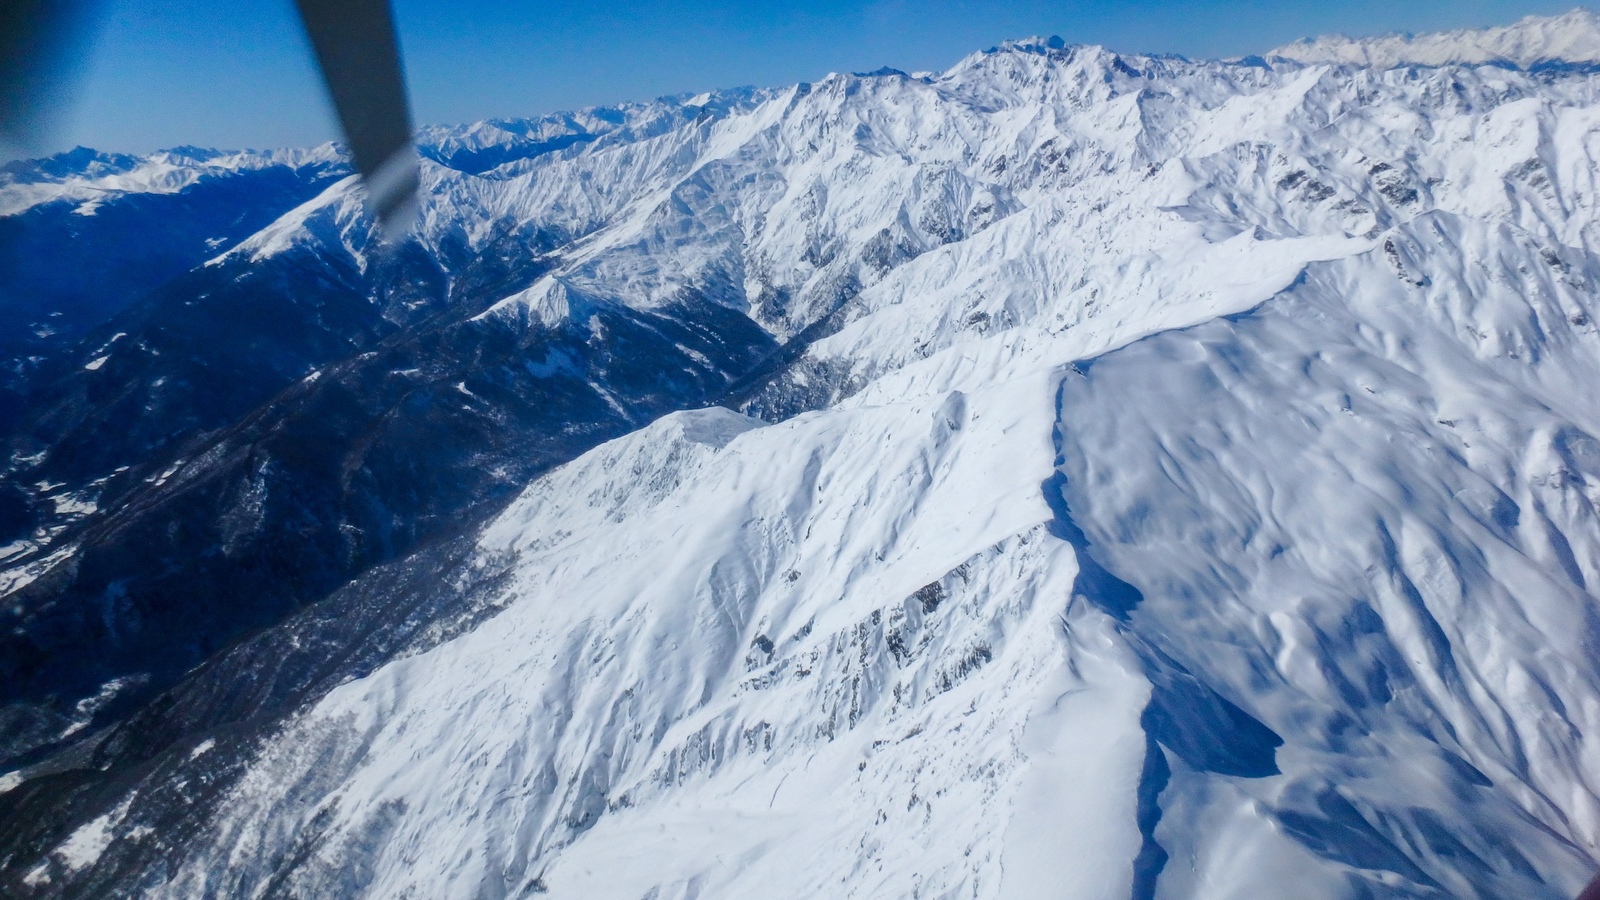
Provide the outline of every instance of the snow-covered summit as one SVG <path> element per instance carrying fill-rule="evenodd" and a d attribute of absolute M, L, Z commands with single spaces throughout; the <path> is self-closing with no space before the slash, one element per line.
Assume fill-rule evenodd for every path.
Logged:
<path fill-rule="evenodd" d="M 529 118 L 501 118 L 460 125 L 428 125 L 417 131 L 419 153 L 449 169 L 480 176 L 509 177 L 528 172 L 530 160 L 561 151 L 634 143 L 665 135 L 684 124 L 746 113 L 787 93 L 783 89 L 742 88 L 555 113 Z M 63 200 L 81 202 L 86 214 L 118 194 L 176 193 L 208 176 L 275 166 L 341 166 L 346 164 L 341 146 L 329 143 L 309 149 L 223 151 L 182 146 L 141 156 L 78 148 L 43 159 L 15 161 L 0 167 L 0 216 L 12 215 L 45 203 Z M 1400 66 L 1493 63 L 1525 68 L 1543 65 L 1600 63 L 1600 15 L 1581 7 L 1556 17 L 1529 16 L 1512 25 L 1417 35 L 1399 34 L 1362 38 L 1334 35 L 1305 39 L 1270 51 L 1265 56 L 1310 64 L 1340 64 L 1382 69 Z M 1037 35 L 1007 41 L 961 60 L 944 73 L 921 72 L 909 75 L 887 66 L 852 78 L 899 76 L 919 82 L 958 81 L 971 70 L 985 67 L 985 58 L 1026 56 L 1065 59 L 1079 54 L 1096 61 L 1177 59 L 1112 53 L 1100 47 L 1072 44 L 1057 35 Z M 1028 70 L 1013 74 L 1026 80 L 1044 73 Z"/>
<path fill-rule="evenodd" d="M 1057 35 L 1043 36 L 1036 35 L 1029 37 L 1004 41 L 999 45 L 985 52 L 991 53 L 1007 51 L 1033 53 L 1046 53 L 1065 49 L 1068 45 L 1064 39 Z"/>
<path fill-rule="evenodd" d="M 1410 65 L 1436 66 L 1452 64 L 1507 64 L 1523 68 L 1560 63 L 1579 64 L 1600 62 L 1600 17 L 1588 9 L 1578 8 L 1556 17 L 1529 16 L 1512 25 L 1479 29 L 1467 29 L 1419 35 L 1395 34 L 1360 39 L 1337 35 L 1302 40 L 1273 50 L 1267 55 L 1308 63 L 1348 64 L 1380 68 Z"/>
<path fill-rule="evenodd" d="M 100 177 L 125 172 L 139 164 L 139 158 L 131 155 L 101 152 L 88 147 L 78 146 L 71 150 L 36 159 L 16 160 L 0 165 L 0 185 L 25 184 L 63 180 L 74 177 Z"/>

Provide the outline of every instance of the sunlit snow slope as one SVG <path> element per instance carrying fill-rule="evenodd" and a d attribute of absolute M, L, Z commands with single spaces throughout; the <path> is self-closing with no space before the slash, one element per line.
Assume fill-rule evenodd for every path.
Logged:
<path fill-rule="evenodd" d="M 939 77 L 837 76 L 728 109 L 698 143 L 678 201 L 719 197 L 728 178 L 763 185 L 760 217 L 705 200 L 688 231 L 654 230 L 648 216 L 600 233 L 549 276 L 486 313 L 535 320 L 579 316 L 597 284 L 632 284 L 632 304 L 732 258 L 744 265 L 727 300 L 757 309 L 763 282 L 815 301 L 830 239 L 880 227 L 917 251 L 858 280 L 828 332 L 723 407 L 674 413 L 542 476 L 481 533 L 456 582 L 496 571 L 492 617 L 468 631 L 339 683 L 248 744 L 193 734 L 181 757 L 128 777 L 126 792 L 17 868 L 19 892 L 167 897 L 556 897 L 1571 898 L 1600 865 L 1600 614 L 1600 330 L 1600 75 L 1583 67 L 1255 65 L 1140 58 L 1037 40 L 974 55 Z M 221 772 L 219 753 L 239 762 L 181 843 L 152 825 Z M 815 307 L 772 302 L 754 315 L 783 337 L 807 328 Z M 268 253 L 307 234 L 288 222 L 235 253 Z M 533 204 L 546 181 L 533 169 L 518 190 Z M 650 263 L 664 245 L 702 248 Z M 806 156 L 831 141 L 850 154 Z"/>

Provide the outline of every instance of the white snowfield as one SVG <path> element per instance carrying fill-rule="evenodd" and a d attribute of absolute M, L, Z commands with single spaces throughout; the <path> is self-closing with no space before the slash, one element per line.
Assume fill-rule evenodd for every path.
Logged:
<path fill-rule="evenodd" d="M 516 172 L 474 177 L 429 165 L 422 235 L 483 237 L 500 221 L 588 236 L 545 281 L 489 313 L 559 323 L 598 303 L 660 304 L 691 290 L 750 311 L 781 337 L 796 333 L 848 281 L 845 327 L 811 347 L 790 382 L 824 394 L 825 407 L 772 425 L 719 408 L 674 414 L 539 479 L 482 534 L 481 563 L 514 562 L 504 611 L 466 635 L 342 685 L 264 745 L 203 844 L 149 896 L 689 898 L 693 897 L 1270 898 L 1572 898 L 1600 866 L 1600 255 L 1600 75 L 1428 62 L 1430 68 L 1181 62 L 1026 40 L 973 56 L 933 78 L 848 76 L 725 102 L 715 116 L 543 155 Z M 1414 39 L 1407 47 L 1528 47 L 1526 59 L 1596 57 L 1564 39 L 1587 14 L 1478 34 Z M 122 833 L 101 819 L 64 842 L 54 864 L 78 869 Z M 285 222 L 236 254 L 345 237 Z M 340 222 L 345 186 L 294 216 Z M 1356 63 L 1398 58 L 1380 39 Z"/>

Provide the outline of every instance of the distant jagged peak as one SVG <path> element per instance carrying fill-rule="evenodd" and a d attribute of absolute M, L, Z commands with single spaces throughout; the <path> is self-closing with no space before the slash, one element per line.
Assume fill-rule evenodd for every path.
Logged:
<path fill-rule="evenodd" d="M 990 53 L 1007 51 L 1033 53 L 1046 53 L 1065 50 L 1070 45 L 1061 37 L 1056 35 L 1046 36 L 1036 35 L 1024 38 L 1005 41 L 996 47 L 989 49 Z"/>
<path fill-rule="evenodd" d="M 87 215 L 111 198 L 126 194 L 176 194 L 203 179 L 277 167 L 333 171 L 346 167 L 345 151 L 340 145 L 330 142 L 311 148 L 264 151 L 252 150 L 228 151 L 182 146 L 143 155 L 108 153 L 82 147 L 40 159 L 14 161 L 0 166 L 0 217 L 18 214 L 40 205 L 60 201 L 75 201 L 79 213 Z"/>
<path fill-rule="evenodd" d="M 1097 63 L 1108 64 L 1120 55 L 1100 45 L 1071 42 L 1057 35 L 1035 36 L 1007 40 L 983 50 L 971 53 L 935 77 L 940 78 L 970 78 L 973 72 L 987 72 L 997 63 L 1005 65 L 1021 63 L 1027 68 L 1077 63 L 1091 65 Z"/>
<path fill-rule="evenodd" d="M 856 72 L 852 73 L 855 77 L 862 78 L 895 77 L 913 77 L 904 71 L 887 66 L 883 66 L 875 70 L 864 72 Z"/>
<path fill-rule="evenodd" d="M 122 173 L 131 170 L 141 162 L 140 158 L 126 154 L 106 153 L 79 145 L 71 150 L 38 159 L 16 160 L 0 165 L 0 184 L 48 183 L 70 177 L 98 177 Z"/>
<path fill-rule="evenodd" d="M 1268 56 L 1308 63 L 1348 64 L 1384 68 L 1412 65 L 1428 66 L 1499 63 L 1528 69 L 1542 64 L 1575 64 L 1600 63 L 1600 15 L 1586 8 L 1577 8 L 1555 17 L 1528 16 L 1511 25 L 1479 29 L 1467 29 L 1418 35 L 1395 34 L 1366 38 L 1353 38 L 1335 35 L 1303 40 L 1272 50 Z"/>

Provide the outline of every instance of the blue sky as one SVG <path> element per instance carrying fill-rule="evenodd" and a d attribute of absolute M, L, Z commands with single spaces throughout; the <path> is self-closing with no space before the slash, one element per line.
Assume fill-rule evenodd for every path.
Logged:
<path fill-rule="evenodd" d="M 1240 55 L 1264 50 L 1299 37 L 1334 32 L 1365 34 L 1501 24 L 1528 14 L 1554 14 L 1572 8 L 1575 0 L 1194 0 L 1053 0 L 876 0 L 869 2 L 780 3 L 763 0 L 706 0 L 702 2 L 497 2 L 493 0 L 393 0 L 418 122 L 454 122 L 519 115 L 745 84 L 778 85 L 818 78 L 830 71 L 863 71 L 887 65 L 906 70 L 945 68 L 966 54 L 1011 37 L 1057 33 L 1073 43 L 1100 43 L 1117 50 L 1177 52 L 1192 56 Z M 48 152 L 81 144 L 109 150 L 140 152 L 182 144 L 236 148 L 311 145 L 337 135 L 289 0 L 101 0 L 99 21 L 57 125 L 32 151 Z"/>

